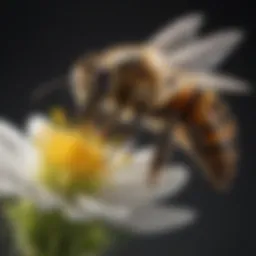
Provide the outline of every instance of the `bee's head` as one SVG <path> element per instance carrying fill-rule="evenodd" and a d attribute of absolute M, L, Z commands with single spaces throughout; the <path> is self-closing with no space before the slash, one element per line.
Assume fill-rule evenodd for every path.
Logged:
<path fill-rule="evenodd" d="M 109 71 L 106 69 L 100 68 L 100 65 L 98 65 L 98 61 L 95 57 L 90 59 L 90 58 L 83 59 L 79 61 L 75 64 L 71 70 L 70 75 L 70 82 L 72 94 L 74 98 L 74 101 L 82 115 L 85 118 L 90 115 L 91 115 L 93 110 L 99 107 L 99 106 L 104 99 L 108 92 L 110 86 L 109 75 Z"/>

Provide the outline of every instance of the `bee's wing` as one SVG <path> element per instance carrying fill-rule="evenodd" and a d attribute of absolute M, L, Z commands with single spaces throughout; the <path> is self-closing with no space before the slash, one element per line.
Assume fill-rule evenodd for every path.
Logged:
<path fill-rule="evenodd" d="M 217 91 L 221 93 L 238 94 L 247 94 L 252 92 L 252 89 L 247 81 L 226 75 L 221 74 L 217 73 L 205 72 L 193 72 L 189 73 L 184 74 L 183 78 L 181 78 L 180 86 L 185 86 L 190 85 L 195 86 L 202 89 L 203 90 L 212 90 Z"/>
<path fill-rule="evenodd" d="M 152 36 L 148 39 L 147 43 L 155 47 L 162 49 L 172 47 L 178 44 L 181 44 L 192 38 L 196 35 L 203 24 L 204 22 L 204 15 L 200 13 L 191 13 L 181 17 L 174 21 L 169 22 L 166 26 L 159 30 Z"/>
<path fill-rule="evenodd" d="M 181 48 L 174 52 L 170 52 L 167 60 L 170 66 L 170 67 L 183 68 L 190 70 L 211 70 L 216 68 L 237 48 L 244 38 L 244 34 L 242 31 L 234 29 L 229 29 L 216 32 L 205 37 L 201 38 L 186 46 Z"/>

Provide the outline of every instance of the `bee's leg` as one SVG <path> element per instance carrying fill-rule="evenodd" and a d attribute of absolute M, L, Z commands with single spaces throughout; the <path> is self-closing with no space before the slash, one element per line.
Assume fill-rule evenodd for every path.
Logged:
<path fill-rule="evenodd" d="M 158 138 L 158 140 L 156 144 L 156 149 L 149 172 L 148 181 L 147 181 L 149 185 L 153 185 L 157 183 L 161 170 L 165 163 L 169 154 L 170 154 L 171 146 L 171 126 L 169 123 L 167 123 Z"/>
<path fill-rule="evenodd" d="M 112 122 L 111 124 L 105 132 L 105 137 L 107 132 L 108 139 L 109 138 L 111 138 L 116 135 L 121 135 L 122 139 L 121 138 L 122 142 L 125 153 L 129 155 L 134 149 L 140 135 L 140 132 L 142 128 L 142 121 L 141 123 L 142 116 L 139 114 L 134 115 L 132 119 L 129 123 L 130 124 L 123 124 L 120 122 L 120 118 L 119 118 L 121 113 L 119 111 L 119 115 L 115 114 L 114 116 L 116 123 Z"/>
<path fill-rule="evenodd" d="M 142 120 L 145 113 L 141 112 L 142 113 L 137 113 L 134 117 L 134 118 L 131 124 L 131 131 L 129 135 L 129 136 L 131 139 L 131 146 L 135 146 L 135 145 L 139 138 L 143 129 Z"/>
<path fill-rule="evenodd" d="M 76 113 L 75 111 L 75 116 L 73 122 L 80 125 L 82 124 L 83 125 L 92 127 L 96 128 L 97 126 L 97 111 L 95 111 L 91 112 L 88 116 L 88 112 L 87 112 L 83 109 L 77 109 Z"/>
<path fill-rule="evenodd" d="M 93 101 L 93 97 L 91 97 L 90 99 L 89 97 L 87 104 L 86 104 L 82 107 L 76 109 L 76 120 L 79 122 L 85 123 L 93 126 L 98 129 L 102 127 L 101 126 L 105 124 L 108 117 L 109 116 L 105 113 L 104 108 L 103 101 L 97 102 L 97 100 Z"/>
<path fill-rule="evenodd" d="M 119 125 L 119 132 L 118 130 L 116 131 L 124 136 L 124 140 L 126 145 L 127 153 L 130 153 L 134 149 L 139 138 L 142 130 L 142 119 L 144 115 L 144 113 L 142 112 L 135 112 L 132 118 L 129 122 L 129 124 L 123 125 Z"/>
<path fill-rule="evenodd" d="M 101 129 L 102 131 L 103 136 L 107 139 L 111 139 L 114 135 L 116 135 L 118 125 L 120 121 L 121 111 L 121 109 L 117 107 L 111 112 L 111 113 L 104 117 L 107 119 L 103 121 L 103 124 Z"/>
<path fill-rule="evenodd" d="M 99 110 L 100 104 L 100 102 L 96 104 L 96 100 L 95 103 L 91 103 L 87 105 L 84 109 L 81 109 L 79 113 L 80 117 L 82 117 L 84 121 L 92 122 L 97 114 Z"/>

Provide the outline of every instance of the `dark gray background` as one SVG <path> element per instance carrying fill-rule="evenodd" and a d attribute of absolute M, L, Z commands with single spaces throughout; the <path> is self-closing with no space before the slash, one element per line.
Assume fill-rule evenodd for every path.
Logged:
<path fill-rule="evenodd" d="M 194 10 L 203 10 L 209 15 L 206 30 L 216 29 L 222 27 L 237 26 L 248 30 L 248 40 L 223 68 L 226 71 L 235 73 L 250 80 L 253 85 L 256 77 L 255 52 L 255 41 L 253 37 L 255 30 L 255 9 L 253 4 L 247 0 L 241 1 L 216 0 L 188 1 L 183 0 L 161 1 L 104 1 L 55 1 L 24 1 L 20 0 L 1 5 L 1 40 L 4 45 L 1 49 L 1 61 L 3 66 L 1 74 L 0 115 L 6 117 L 20 124 L 30 109 L 28 101 L 28 93 L 39 83 L 61 74 L 65 72 L 71 61 L 84 51 L 123 41 L 131 41 L 143 39 L 160 27 L 170 18 Z M 239 176 L 231 195 L 217 195 L 206 183 L 196 171 L 192 170 L 193 179 L 187 189 L 177 198 L 173 202 L 190 205 L 200 210 L 202 215 L 198 223 L 186 230 L 159 237 L 136 239 L 126 247 L 119 251 L 118 255 L 158 255 L 194 256 L 255 255 L 256 250 L 255 239 L 255 213 L 254 209 L 255 199 L 255 150 L 255 105 L 253 97 L 229 97 L 228 100 L 236 113 L 241 124 L 241 145 L 242 159 Z M 6 255 L 7 240 L 3 237 L 0 241 L 1 250 L 0 255 Z M 1 224 L 0 233 L 6 234 Z M 62 97 L 61 102 L 67 100 Z"/>

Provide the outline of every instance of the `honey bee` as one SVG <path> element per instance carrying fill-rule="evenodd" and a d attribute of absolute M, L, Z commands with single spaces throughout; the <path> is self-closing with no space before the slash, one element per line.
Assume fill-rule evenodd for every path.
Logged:
<path fill-rule="evenodd" d="M 114 46 L 103 50 L 95 54 L 93 59 L 88 64 L 88 59 L 84 58 L 79 59 L 73 66 L 70 73 L 71 83 L 71 87 L 76 101 L 82 110 L 84 118 L 88 119 L 94 117 L 100 108 L 104 110 L 111 106 L 113 118 L 110 118 L 106 130 L 111 130 L 111 126 L 119 119 L 124 110 L 131 110 L 134 114 L 134 127 L 139 127 L 138 124 L 142 116 L 154 109 L 163 101 L 163 99 L 182 87 L 193 82 L 202 89 L 206 89 L 210 88 L 216 90 L 239 92 L 243 91 L 246 87 L 244 81 L 242 81 L 218 74 L 210 73 L 214 69 L 239 45 L 243 38 L 243 34 L 240 30 L 230 29 L 216 32 L 206 36 L 196 39 L 195 35 L 198 31 L 203 20 L 202 16 L 198 14 L 186 16 L 165 28 L 149 39 L 146 43 Z M 174 45 L 180 41 L 180 46 Z M 169 49 L 173 46 L 173 50 Z"/>
<path fill-rule="evenodd" d="M 103 124 L 105 135 L 108 136 L 120 120 L 125 110 L 132 110 L 132 119 L 128 139 L 135 138 L 141 127 L 141 120 L 149 118 L 160 120 L 162 127 L 157 145 L 156 153 L 151 166 L 149 181 L 155 181 L 165 161 L 166 154 L 170 152 L 171 138 L 173 137 L 179 145 L 193 153 L 193 157 L 198 158 L 209 175 L 211 183 L 217 188 L 227 187 L 235 173 L 235 168 L 237 160 L 237 149 L 234 145 L 237 137 L 236 125 L 227 106 L 219 99 L 218 92 L 248 92 L 247 82 L 212 72 L 239 44 L 243 38 L 243 32 L 232 29 L 220 31 L 204 37 L 196 37 L 197 33 L 203 22 L 203 16 L 199 14 L 190 14 L 168 25 L 153 36 L 146 43 L 116 46 L 96 52 L 92 55 L 83 57 L 74 63 L 69 74 L 69 84 L 79 109 L 80 117 L 91 121 L 101 111 L 108 109 L 107 121 Z"/>

